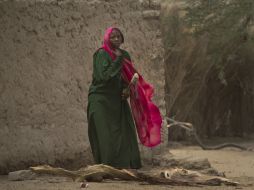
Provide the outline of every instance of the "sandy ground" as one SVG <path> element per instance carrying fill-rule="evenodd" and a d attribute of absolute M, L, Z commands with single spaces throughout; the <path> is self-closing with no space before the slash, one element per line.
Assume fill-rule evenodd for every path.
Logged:
<path fill-rule="evenodd" d="M 214 168 L 215 168 L 221 172 L 225 172 L 226 176 L 237 181 L 241 183 L 241 185 L 237 187 L 221 186 L 209 187 L 205 186 L 201 187 L 183 187 L 185 186 L 177 187 L 157 185 L 147 185 L 141 184 L 134 182 L 128 182 L 118 181 L 116 182 L 108 181 L 101 183 L 89 183 L 89 187 L 85 189 L 96 190 L 100 189 L 107 190 L 115 190 L 120 189 L 133 190 L 131 189 L 140 190 L 164 189 L 187 190 L 205 189 L 212 190 L 220 190 L 239 189 L 254 190 L 254 151 L 242 151 L 234 149 L 228 149 L 212 151 L 204 151 L 197 147 L 193 146 L 189 147 L 180 147 L 175 149 L 171 149 L 170 152 L 177 156 L 191 157 L 202 158 L 208 158 Z M 14 182 L 8 180 L 7 176 L 0 176 L 0 190 L 73 190 L 80 189 L 80 183 L 72 182 L 70 179 L 62 177 L 49 177 L 47 176 L 41 177 L 35 180 L 23 181 L 18 181 Z"/>

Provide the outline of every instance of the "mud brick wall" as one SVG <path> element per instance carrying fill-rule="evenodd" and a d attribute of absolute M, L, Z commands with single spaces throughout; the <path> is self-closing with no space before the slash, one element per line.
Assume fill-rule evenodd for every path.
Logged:
<path fill-rule="evenodd" d="M 162 53 L 162 46 L 159 22 L 159 5 L 156 1 L 118 0 L 79 0 L 75 1 L 37 0 L 0 1 L 0 173 L 4 173 L 18 169 L 27 168 L 28 166 L 45 163 L 55 165 L 76 168 L 91 162 L 91 154 L 87 134 L 87 122 L 86 117 L 87 95 L 92 73 L 92 56 L 95 50 L 101 45 L 105 29 L 110 26 L 117 26 L 122 30 L 125 36 L 125 43 L 123 47 L 129 52 L 135 65 L 148 81 L 154 85 L 156 92 L 154 99 L 164 113 L 164 73 Z"/>

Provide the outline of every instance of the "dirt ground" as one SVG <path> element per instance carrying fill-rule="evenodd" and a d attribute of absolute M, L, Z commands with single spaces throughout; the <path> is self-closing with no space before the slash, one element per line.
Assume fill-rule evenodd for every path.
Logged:
<path fill-rule="evenodd" d="M 120 189 L 131 190 L 135 189 L 136 190 L 149 190 L 158 189 L 165 190 L 163 189 L 188 190 L 204 189 L 213 190 L 220 190 L 239 189 L 254 190 L 254 151 L 242 151 L 235 149 L 231 148 L 227 148 L 222 150 L 206 151 L 202 150 L 198 147 L 194 146 L 181 146 L 170 150 L 171 153 L 176 156 L 190 157 L 193 158 L 208 158 L 214 168 L 221 172 L 225 172 L 226 177 L 233 179 L 241 183 L 241 185 L 237 187 L 223 186 L 218 186 L 210 187 L 206 186 L 200 187 L 191 187 L 181 186 L 177 187 L 162 185 L 148 185 L 140 184 L 136 182 L 130 182 L 118 181 L 116 182 L 108 181 L 101 183 L 89 183 L 89 187 L 85 189 L 96 190 L 102 189 L 105 190 L 116 190 Z M 67 178 L 63 177 L 52 177 L 46 176 L 40 177 L 35 180 L 23 181 L 8 181 L 7 176 L 0 176 L 0 189 L 3 190 L 71 190 L 80 189 L 80 183 L 74 182 Z M 254 144 L 245 144 L 249 146 L 248 147 L 252 146 L 253 149 Z"/>

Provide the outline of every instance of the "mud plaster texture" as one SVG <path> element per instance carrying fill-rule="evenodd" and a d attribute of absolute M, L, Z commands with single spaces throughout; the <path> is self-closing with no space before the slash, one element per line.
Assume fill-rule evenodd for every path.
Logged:
<path fill-rule="evenodd" d="M 0 1 L 0 173 L 2 174 L 19 169 L 27 168 L 28 166 L 47 163 L 56 166 L 63 166 L 67 168 L 78 168 L 92 162 L 87 133 L 87 122 L 86 117 L 87 95 L 92 73 L 92 55 L 102 42 L 103 34 L 106 28 L 113 25 L 118 27 L 123 31 L 125 38 L 124 48 L 129 52 L 136 67 L 145 78 L 154 85 L 156 92 L 154 100 L 163 112 L 164 102 L 164 86 L 163 51 L 160 35 L 160 26 L 158 20 L 158 6 L 150 7 L 148 1 L 126 0 L 102 0 L 56 1 L 44 0 L 10 1 Z"/>

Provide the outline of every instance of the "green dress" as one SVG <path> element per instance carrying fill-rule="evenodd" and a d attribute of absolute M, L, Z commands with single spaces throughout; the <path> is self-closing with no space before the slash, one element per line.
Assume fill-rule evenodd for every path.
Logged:
<path fill-rule="evenodd" d="M 105 164 L 119 168 L 140 168 L 141 166 L 140 155 L 138 147 L 136 131 L 134 123 L 129 106 L 128 101 L 122 99 L 121 95 L 123 90 L 126 86 L 121 77 L 121 69 L 122 65 L 121 63 L 124 58 L 130 59 L 128 52 L 122 50 L 122 56 L 118 57 L 113 61 L 107 52 L 101 49 L 94 54 L 93 61 L 93 80 L 89 90 L 87 113 L 88 121 L 88 131 L 89 139 L 94 159 L 96 164 Z"/>

